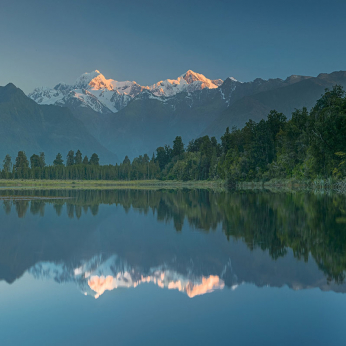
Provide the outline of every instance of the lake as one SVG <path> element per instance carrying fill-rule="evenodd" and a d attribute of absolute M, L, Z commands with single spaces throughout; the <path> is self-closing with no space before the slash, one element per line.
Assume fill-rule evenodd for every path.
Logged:
<path fill-rule="evenodd" d="M 303 192 L 238 191 L 228 192 L 200 190 L 0 190 L 0 335 L 1 345 L 200 345 L 341 345 L 345 343 L 346 303 L 346 200 L 345 196 Z"/>

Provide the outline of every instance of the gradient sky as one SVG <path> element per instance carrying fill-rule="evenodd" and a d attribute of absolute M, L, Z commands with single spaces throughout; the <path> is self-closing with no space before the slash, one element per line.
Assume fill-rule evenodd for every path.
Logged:
<path fill-rule="evenodd" d="M 149 85 L 163 79 L 175 78 L 190 69 L 203 74 L 212 79 L 233 76 L 240 81 L 248 81 L 258 77 L 265 78 L 286 77 L 291 74 L 316 75 L 320 73 L 346 69 L 345 21 L 346 0 L 334 1 L 303 0 L 297 1 L 220 1 L 214 0 L 182 1 L 178 0 L 164 1 L 141 0 L 137 1 L 75 0 L 0 0 L 0 86 L 12 82 L 28 93 L 38 86 L 53 86 L 60 82 L 72 83 L 80 74 L 97 69 L 107 77 L 119 80 L 134 80 L 143 85 Z"/>

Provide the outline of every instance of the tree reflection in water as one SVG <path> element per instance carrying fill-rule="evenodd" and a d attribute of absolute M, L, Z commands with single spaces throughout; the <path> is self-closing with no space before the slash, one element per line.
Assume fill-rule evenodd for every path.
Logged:
<path fill-rule="evenodd" d="M 23 218 L 29 210 L 31 214 L 43 216 L 46 204 L 52 204 L 57 215 L 67 214 L 69 218 L 83 218 L 83 214 L 90 213 L 96 217 L 101 204 L 120 205 L 127 211 L 132 209 L 139 213 L 154 213 L 158 221 L 166 222 L 173 221 L 176 232 L 181 232 L 185 221 L 192 227 L 203 232 L 213 232 L 220 224 L 226 237 L 243 240 L 250 250 L 257 249 L 268 250 L 271 257 L 275 260 L 286 255 L 288 249 L 292 249 L 295 257 L 300 260 L 307 261 L 310 253 L 329 280 L 341 283 L 345 281 L 346 257 L 346 201 L 345 196 L 308 193 L 304 192 L 278 193 L 267 191 L 253 191 L 217 192 L 206 190 L 47 190 L 42 191 L 34 190 L 15 191 L 5 190 L 1 192 L 3 208 L 8 215 L 13 207 L 19 218 Z"/>

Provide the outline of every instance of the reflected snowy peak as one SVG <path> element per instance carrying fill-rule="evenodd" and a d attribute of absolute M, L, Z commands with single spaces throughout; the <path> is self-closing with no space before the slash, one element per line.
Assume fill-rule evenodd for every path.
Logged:
<path fill-rule="evenodd" d="M 97 299 L 106 292 L 121 288 L 135 288 L 141 284 L 152 283 L 161 288 L 172 290 L 177 290 L 184 293 L 191 298 L 218 290 L 225 288 L 225 282 L 218 275 L 200 276 L 195 276 L 191 271 L 188 275 L 181 274 L 165 265 L 150 269 L 147 273 L 143 273 L 139 269 L 133 268 L 123 261 L 118 256 L 114 255 L 105 260 L 100 256 L 96 256 L 90 260 L 75 268 L 66 265 L 62 263 L 58 264 L 49 262 L 42 262 L 37 264 L 28 271 L 36 278 L 52 279 L 58 283 L 67 282 L 75 282 L 83 294 L 93 296 Z"/>

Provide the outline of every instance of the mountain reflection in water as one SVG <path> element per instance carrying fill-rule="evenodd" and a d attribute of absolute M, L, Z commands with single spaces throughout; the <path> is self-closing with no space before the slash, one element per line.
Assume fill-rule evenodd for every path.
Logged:
<path fill-rule="evenodd" d="M 100 276 L 92 276 L 88 282 L 89 287 L 96 293 L 95 298 L 97 298 L 107 290 L 112 290 L 121 287 L 136 287 L 142 283 L 148 283 L 152 282 L 161 288 L 176 289 L 187 294 L 190 298 L 212 292 L 216 289 L 224 289 L 224 282 L 217 276 L 210 275 L 209 277 L 202 277 L 200 282 L 193 282 L 186 280 L 177 280 L 175 281 L 169 278 L 171 273 L 169 272 L 162 272 L 158 271 L 151 276 L 142 277 L 133 283 L 130 273 L 126 272 L 121 276 L 119 275 L 115 277 L 109 275 L 108 277 Z"/>
<path fill-rule="evenodd" d="M 131 190 L 11 191 L 2 189 L 1 194 L 3 207 L 1 211 L 2 225 L 0 235 L 0 279 L 12 283 L 28 271 L 37 278 L 50 278 L 57 282 L 75 282 L 83 293 L 97 298 L 106 292 L 121 288 L 134 288 L 143 283 L 151 282 L 162 288 L 178 290 L 192 297 L 228 287 L 233 289 L 243 283 L 252 283 L 258 286 L 288 286 L 293 289 L 316 288 L 345 293 L 346 245 L 346 212 L 345 197 L 338 195 L 327 195 L 299 192 L 292 193 L 254 192 L 216 192 L 205 190 L 165 190 L 161 191 Z"/>

